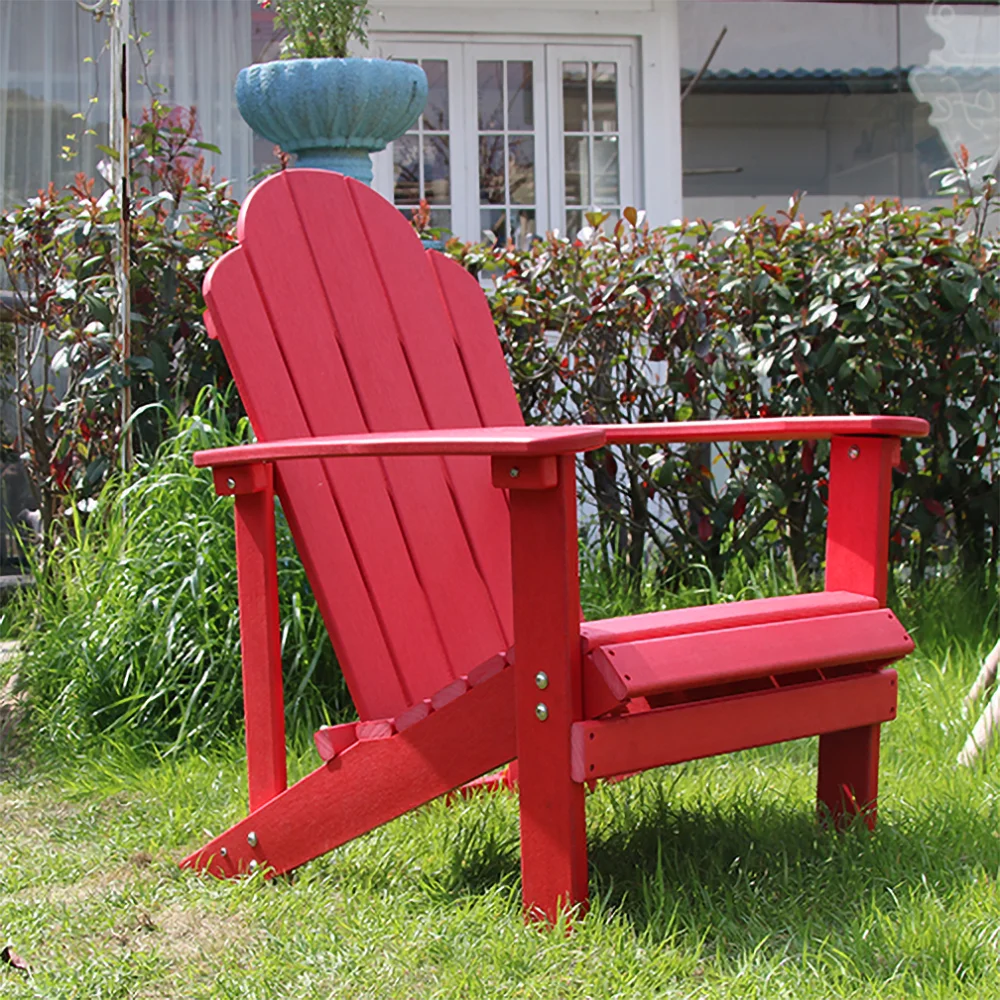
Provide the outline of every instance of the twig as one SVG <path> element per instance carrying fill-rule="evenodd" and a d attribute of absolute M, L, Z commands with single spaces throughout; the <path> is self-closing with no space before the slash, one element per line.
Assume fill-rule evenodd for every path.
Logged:
<path fill-rule="evenodd" d="M 727 26 L 723 26 L 721 31 L 710 51 L 706 59 L 701 67 L 683 91 L 680 100 L 682 104 L 685 100 L 699 82 L 711 63 L 720 45 L 728 30 Z"/>

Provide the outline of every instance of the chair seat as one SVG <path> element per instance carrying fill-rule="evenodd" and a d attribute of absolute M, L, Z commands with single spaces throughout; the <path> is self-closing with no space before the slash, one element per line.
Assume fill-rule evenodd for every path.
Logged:
<path fill-rule="evenodd" d="M 595 621 L 582 625 L 585 715 L 595 718 L 634 698 L 655 698 L 675 692 L 698 691 L 700 697 L 712 697 L 714 687 L 722 694 L 734 693 L 734 685 L 758 679 L 770 679 L 773 686 L 782 686 L 782 679 L 810 671 L 808 679 L 822 679 L 825 671 L 843 672 L 843 668 L 878 668 L 900 659 L 913 650 L 913 642 L 891 611 L 880 607 L 875 599 L 844 592 L 824 592 L 654 613 L 628 618 Z"/>

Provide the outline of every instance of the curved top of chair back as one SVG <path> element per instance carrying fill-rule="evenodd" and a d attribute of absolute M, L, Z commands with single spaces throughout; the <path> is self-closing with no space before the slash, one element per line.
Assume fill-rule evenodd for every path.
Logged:
<path fill-rule="evenodd" d="M 269 178 L 250 193 L 239 216 L 239 245 L 215 264 L 205 279 L 206 321 L 221 342 L 257 437 L 262 441 L 337 433 L 520 424 L 522 419 L 485 297 L 475 278 L 441 254 L 424 250 L 411 226 L 393 206 L 362 184 L 327 171 L 294 168 Z M 392 717 L 510 645 L 512 639 L 508 515 L 505 494 L 491 486 L 488 458 L 414 458 L 298 460 L 278 464 L 277 491 L 361 719 Z"/>

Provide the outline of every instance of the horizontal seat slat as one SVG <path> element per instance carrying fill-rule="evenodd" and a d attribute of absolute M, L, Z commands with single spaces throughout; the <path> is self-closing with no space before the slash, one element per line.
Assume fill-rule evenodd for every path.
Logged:
<path fill-rule="evenodd" d="M 600 646 L 671 635 L 686 634 L 747 625 L 876 609 L 880 606 L 876 598 L 843 591 L 819 592 L 679 609 L 587 622 L 582 624 L 581 633 L 584 654 Z"/>
<path fill-rule="evenodd" d="M 588 655 L 614 697 L 621 699 L 659 694 L 668 691 L 704 687 L 755 677 L 850 664 L 886 665 L 913 651 L 914 643 L 891 611 L 882 607 L 872 610 L 750 625 L 599 646 Z"/>

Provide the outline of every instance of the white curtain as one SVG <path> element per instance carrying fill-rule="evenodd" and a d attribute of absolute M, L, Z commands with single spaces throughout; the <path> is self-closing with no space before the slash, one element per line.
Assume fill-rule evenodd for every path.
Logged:
<path fill-rule="evenodd" d="M 0 207 L 22 201 L 53 180 L 58 186 L 70 181 L 78 170 L 93 176 L 100 154 L 95 145 L 108 143 L 110 61 L 107 50 L 108 26 L 80 8 L 74 0 L 0 0 Z M 238 69 L 251 62 L 251 18 L 255 0 L 134 0 L 136 27 L 149 35 L 141 45 L 152 52 L 146 87 L 136 81 L 144 72 L 134 46 L 130 49 L 130 114 L 135 121 L 152 99 L 150 88 L 166 103 L 196 107 L 203 140 L 221 148 L 221 155 L 205 154 L 217 177 L 231 179 L 238 197 L 246 191 L 252 163 L 252 133 L 238 116 L 232 90 Z M 60 155 L 64 144 L 78 150 L 76 157 L 68 161 Z M 82 135 L 86 128 L 95 130 L 95 136 Z M 65 136 L 76 133 L 76 143 Z M 73 116 L 84 113 L 85 122 Z"/>

